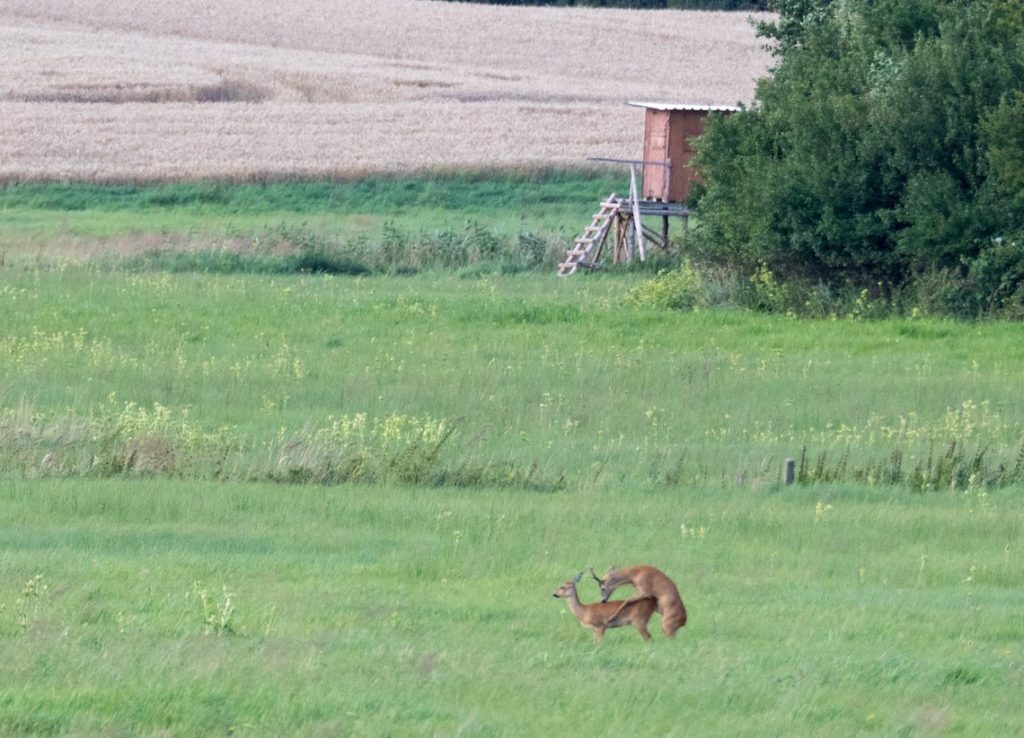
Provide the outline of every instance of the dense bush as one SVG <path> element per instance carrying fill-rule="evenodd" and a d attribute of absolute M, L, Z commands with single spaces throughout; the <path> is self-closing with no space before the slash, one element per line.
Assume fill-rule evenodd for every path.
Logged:
<path fill-rule="evenodd" d="M 699 162 L 709 183 L 699 197 L 704 251 L 752 273 L 760 264 L 785 280 L 800 278 L 813 282 L 914 292 L 940 312 L 1024 316 L 1024 56 L 1024 9 L 1019 1 L 993 0 L 965 3 L 942 0 L 778 0 L 779 19 L 760 28 L 777 43 L 774 75 L 760 82 L 752 110 L 712 122 L 700 146 Z"/>
<path fill-rule="evenodd" d="M 709 295 L 703 276 L 688 259 L 676 269 L 660 271 L 656 276 L 634 287 L 629 293 L 629 300 L 635 304 L 683 310 L 697 310 L 710 304 Z"/>

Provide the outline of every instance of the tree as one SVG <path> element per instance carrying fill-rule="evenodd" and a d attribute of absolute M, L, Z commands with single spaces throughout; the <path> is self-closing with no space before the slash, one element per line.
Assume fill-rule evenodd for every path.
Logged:
<path fill-rule="evenodd" d="M 965 3 L 948 0 L 782 0 L 778 21 L 761 28 L 776 44 L 777 64 L 771 77 L 759 82 L 754 108 L 742 114 L 713 121 L 699 145 L 698 161 L 708 183 L 699 202 L 708 240 L 725 245 L 723 256 L 750 267 L 763 262 L 773 270 L 838 283 L 902 285 L 940 269 L 961 280 L 969 278 L 973 263 L 994 246 L 1012 241 L 1022 230 L 1020 193 L 1024 172 L 1024 96 L 1024 18 L 1019 1 L 991 0 Z"/>

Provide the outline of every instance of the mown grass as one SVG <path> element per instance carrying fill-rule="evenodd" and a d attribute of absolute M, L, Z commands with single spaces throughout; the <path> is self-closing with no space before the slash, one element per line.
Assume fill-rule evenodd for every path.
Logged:
<path fill-rule="evenodd" d="M 246 735 L 534 735 L 554 732 L 645 735 L 890 734 L 1012 735 L 1020 732 L 1022 566 L 1019 551 L 1024 517 L 1019 491 L 994 494 L 984 509 L 975 495 L 910 496 L 891 488 L 836 487 L 768 492 L 700 487 L 680 491 L 627 485 L 615 490 L 540 495 L 494 489 L 328 488 L 122 480 L 43 480 L 3 485 L 0 646 L 9 677 L 0 706 L 0 727 L 7 735 L 189 735 L 228 732 Z M 598 646 L 550 593 L 583 566 L 654 560 L 677 578 L 692 618 L 676 639 L 643 643 L 632 630 L 611 631 Z M 591 585 L 582 590 L 585 601 L 597 597 Z"/>

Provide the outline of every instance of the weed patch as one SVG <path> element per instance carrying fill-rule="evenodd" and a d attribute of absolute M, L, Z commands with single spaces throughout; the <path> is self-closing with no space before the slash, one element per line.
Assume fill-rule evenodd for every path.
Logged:
<path fill-rule="evenodd" d="M 511 238 L 502 237 L 474 221 L 467 221 L 462 229 L 410 232 L 387 223 L 379 240 L 358 236 L 345 239 L 329 238 L 305 226 L 281 225 L 240 241 L 236 239 L 218 247 L 195 249 L 167 249 L 151 250 L 134 256 L 104 259 L 99 262 L 104 269 L 134 272 L 166 271 L 171 273 L 248 274 L 324 274 L 356 276 L 370 274 L 406 275 L 435 270 L 457 271 L 463 276 L 480 276 L 488 274 L 509 274 L 551 268 L 563 247 L 559 240 L 522 232 Z"/>
<path fill-rule="evenodd" d="M 486 486 L 548 491 L 564 488 L 564 476 L 546 477 L 535 463 L 472 461 L 461 459 L 450 447 L 464 422 L 457 419 L 444 420 L 395 414 L 375 419 L 363 414 L 328 419 L 324 424 L 291 431 L 282 428 L 272 440 L 260 443 L 228 427 L 209 432 L 192 423 L 187 410 L 176 413 L 158 404 L 148 409 L 129 402 L 119 409 L 109 406 L 89 417 L 46 418 L 24 407 L 0 413 L 0 473 L 26 478 L 55 477 L 163 477 L 220 480 L 241 480 L 320 485 L 397 483 L 414 486 Z"/>
<path fill-rule="evenodd" d="M 1024 481 L 1024 445 L 1013 459 L 993 459 L 990 447 L 985 446 L 971 450 L 956 441 L 951 441 L 941 450 L 930 444 L 926 451 L 909 454 L 902 447 L 895 447 L 885 456 L 876 460 L 852 459 L 849 450 L 834 455 L 826 451 L 815 454 L 809 453 L 807 448 L 802 449 L 796 468 L 795 482 L 812 485 L 846 483 L 878 484 L 904 486 L 914 491 L 994 489 L 1017 485 Z"/>

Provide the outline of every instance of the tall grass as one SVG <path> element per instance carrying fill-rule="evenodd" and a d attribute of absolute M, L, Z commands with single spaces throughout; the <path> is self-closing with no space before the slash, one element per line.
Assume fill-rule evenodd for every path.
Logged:
<path fill-rule="evenodd" d="M 480 173 L 440 177 L 363 179 L 343 182 L 292 181 L 263 185 L 234 185 L 221 181 L 149 186 L 25 185 L 0 188 L 0 257 L 9 263 L 59 263 L 104 259 L 114 268 L 124 268 L 124 257 L 135 258 L 129 268 L 211 271 L 290 272 L 414 271 L 434 267 L 519 270 L 561 257 L 601 197 L 622 186 L 620 173 L 548 171 L 529 176 L 496 176 Z"/>
<path fill-rule="evenodd" d="M 427 442 L 414 453 L 432 459 L 415 481 L 435 485 L 464 480 L 583 489 L 635 484 L 683 487 L 694 484 L 770 488 L 778 484 L 785 457 L 803 458 L 801 481 L 893 484 L 914 489 L 986 489 L 1018 483 L 1024 422 L 1017 390 L 1023 378 L 1013 324 L 964 325 L 932 319 L 802 321 L 737 311 L 680 312 L 632 305 L 625 298 L 635 279 L 626 275 L 566 281 L 547 276 L 463 278 L 439 275 L 403 278 L 101 271 L 88 266 L 39 271 L 9 268 L 0 297 L 9 324 L 0 344 L 2 431 L 6 437 L 4 472 L 18 477 L 118 473 L 237 479 L 271 478 L 316 481 L 411 479 L 387 470 L 403 466 L 400 456 L 373 446 L 354 455 L 372 459 L 372 472 L 348 474 L 350 449 L 317 441 L 335 419 L 365 417 L 369 427 L 391 418 L 459 420 L 435 454 Z M 289 443 L 309 452 L 293 473 L 277 465 Z M 160 422 L 128 433 L 121 417 L 127 411 Z"/>
<path fill-rule="evenodd" d="M 565 240 L 522 231 L 512 238 L 502 236 L 474 221 L 469 221 L 460 229 L 448 228 L 431 231 L 407 232 L 388 221 L 377 240 L 362 235 L 337 241 L 305 227 L 279 226 L 245 240 L 236 239 L 219 247 L 194 249 L 176 247 L 152 249 L 130 257 L 115 256 L 99 260 L 110 270 L 216 273 L 294 274 L 305 273 L 343 275 L 382 274 L 411 274 L 426 270 L 444 270 L 463 274 L 512 273 L 554 268 L 565 251 Z"/>

